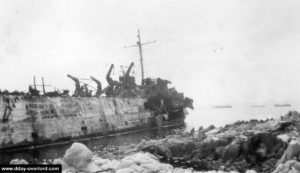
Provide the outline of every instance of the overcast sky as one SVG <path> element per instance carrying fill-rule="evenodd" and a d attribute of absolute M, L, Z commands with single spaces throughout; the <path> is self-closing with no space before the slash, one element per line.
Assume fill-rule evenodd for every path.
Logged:
<path fill-rule="evenodd" d="M 40 77 L 44 75 L 46 83 L 53 86 L 47 89 L 53 91 L 53 87 L 74 90 L 74 84 L 65 74 L 70 74 L 82 78 L 93 76 L 100 79 L 103 85 L 107 85 L 105 78 L 106 73 L 111 63 L 115 63 L 114 79 L 120 74 L 120 65 L 128 66 L 131 61 L 135 62 L 134 72 L 140 82 L 140 70 L 138 48 L 132 48 L 124 49 L 124 46 L 135 44 L 137 40 L 137 30 L 141 29 L 142 41 L 156 40 L 156 43 L 147 45 L 143 48 L 146 76 L 165 78 L 171 80 L 176 88 L 195 100 L 195 105 L 234 104 L 242 103 L 249 104 L 282 103 L 296 101 L 300 96 L 300 9 L 300 0 L 251 0 L 245 1 L 237 0 L 126 0 L 9 0 L 0 0 L 0 88 L 12 90 L 27 90 L 35 75 L 39 84 Z"/>

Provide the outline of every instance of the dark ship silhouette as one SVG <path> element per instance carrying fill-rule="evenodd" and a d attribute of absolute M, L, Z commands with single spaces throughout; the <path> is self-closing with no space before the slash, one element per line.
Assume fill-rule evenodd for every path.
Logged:
<path fill-rule="evenodd" d="M 216 105 L 218 106 L 214 106 L 211 108 L 218 109 L 231 108 L 233 107 L 230 105 Z"/>
<path fill-rule="evenodd" d="M 64 142 L 68 142 L 96 136 L 104 136 L 122 133 L 161 127 L 183 125 L 187 114 L 186 107 L 193 108 L 193 100 L 184 96 L 183 93 L 177 92 L 175 88 L 168 88 L 170 81 L 158 78 L 156 79 L 146 78 L 142 75 L 142 85 L 137 85 L 135 81 L 135 77 L 130 75 L 131 70 L 134 64 L 132 62 L 127 70 L 120 76 L 118 81 L 112 79 L 111 74 L 114 64 L 111 65 L 106 76 L 108 86 L 103 89 L 100 81 L 93 77 L 90 79 L 97 84 L 96 93 L 93 95 L 86 84 L 79 79 L 71 75 L 66 75 L 75 82 L 75 89 L 74 93 L 71 97 L 68 90 L 49 92 L 45 91 L 44 79 L 42 86 L 43 92 L 38 91 L 34 79 L 34 84 L 29 87 L 29 93 L 19 92 L 12 92 L 4 91 L 0 93 L 0 110 L 2 113 L 2 122 L 0 122 L 0 150 L 21 148 L 30 146 L 35 147 L 49 145 Z M 137 46 L 139 46 L 140 49 L 142 73 L 143 72 L 140 36 Z"/>
<path fill-rule="evenodd" d="M 291 107 L 291 104 L 275 104 L 274 107 Z"/>

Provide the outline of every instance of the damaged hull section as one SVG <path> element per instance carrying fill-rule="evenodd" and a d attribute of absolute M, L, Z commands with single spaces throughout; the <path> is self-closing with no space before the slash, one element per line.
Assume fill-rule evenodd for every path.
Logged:
<path fill-rule="evenodd" d="M 111 134 L 126 132 L 135 130 L 148 129 L 160 126 L 176 124 L 184 124 L 185 114 L 184 108 L 173 114 L 177 116 L 169 116 L 169 118 L 157 118 L 154 112 L 144 108 L 144 104 L 148 99 L 136 98 L 102 97 L 98 98 L 94 97 L 90 98 L 84 97 L 48 97 L 34 96 L 27 98 L 22 96 L 0 95 L 0 110 L 2 117 L 0 124 L 0 150 L 11 148 L 25 147 L 30 146 L 35 146 L 73 140 L 95 136 L 103 136 Z"/>

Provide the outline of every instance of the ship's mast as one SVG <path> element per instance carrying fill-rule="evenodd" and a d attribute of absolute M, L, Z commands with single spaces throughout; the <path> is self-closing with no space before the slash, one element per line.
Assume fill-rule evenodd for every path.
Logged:
<path fill-rule="evenodd" d="M 153 43 L 157 42 L 155 40 L 153 41 L 148 42 L 144 43 L 141 42 L 140 30 L 138 30 L 138 36 L 137 34 L 138 40 L 136 45 L 127 46 L 124 48 L 134 47 L 138 47 L 139 49 L 140 60 L 141 66 L 141 78 L 142 80 L 141 81 L 143 85 L 144 77 L 144 71 L 143 56 L 142 49 L 142 45 Z"/>
<path fill-rule="evenodd" d="M 138 39 L 137 44 L 139 49 L 140 59 L 141 67 L 141 71 L 142 83 L 144 79 L 144 71 L 143 60 L 142 51 L 142 47 L 140 35 L 140 30 L 138 30 L 138 37 L 137 35 Z"/>
<path fill-rule="evenodd" d="M 44 77 L 42 77 L 42 85 L 40 85 L 36 84 L 36 78 L 34 75 L 33 80 L 33 86 L 35 90 L 37 90 L 37 86 L 42 86 L 43 92 L 45 95 L 46 93 L 45 87 L 49 87 L 52 85 L 45 85 L 44 81 Z"/>
<path fill-rule="evenodd" d="M 36 91 L 36 80 L 35 75 L 33 79 L 34 81 L 34 88 Z"/>
<path fill-rule="evenodd" d="M 46 94 L 45 86 L 44 81 L 44 77 L 42 77 L 42 83 L 43 93 Z"/>

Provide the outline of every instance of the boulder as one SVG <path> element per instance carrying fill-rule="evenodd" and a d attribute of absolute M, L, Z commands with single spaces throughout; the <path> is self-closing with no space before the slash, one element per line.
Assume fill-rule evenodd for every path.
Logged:
<path fill-rule="evenodd" d="M 277 135 L 277 138 L 283 141 L 284 142 L 288 143 L 290 140 L 291 139 L 289 135 L 287 134 L 279 134 L 281 135 Z"/>
<path fill-rule="evenodd" d="M 277 168 L 271 173 L 291 173 L 296 172 L 294 173 L 298 172 L 296 173 L 300 172 L 300 163 L 297 161 L 294 160 L 290 160 L 286 162 L 278 165 Z"/>
<path fill-rule="evenodd" d="M 232 161 L 236 159 L 237 159 L 240 154 L 241 150 L 241 143 L 238 141 L 235 140 L 231 142 L 232 143 L 225 147 L 225 148 L 222 155 L 224 160 L 228 160 Z"/>
<path fill-rule="evenodd" d="M 92 152 L 83 144 L 79 143 L 75 142 L 77 143 L 73 143 L 71 147 L 67 150 L 62 160 L 65 163 L 70 167 L 72 167 L 79 171 L 90 172 L 95 172 L 101 169 L 90 161 L 92 161 Z"/>
<path fill-rule="evenodd" d="M 282 153 L 280 153 L 280 149 L 285 147 L 285 143 L 276 136 L 271 133 L 267 132 L 263 132 L 254 135 L 250 137 L 246 143 L 244 144 L 243 151 L 246 155 L 246 158 L 249 163 L 255 163 L 262 162 L 271 157 L 274 157 L 278 159 L 281 157 Z"/>
<path fill-rule="evenodd" d="M 300 153 L 300 140 L 298 139 L 296 140 L 292 140 L 289 144 L 283 155 L 280 160 L 279 160 L 277 165 L 282 164 L 283 164 L 288 161 L 291 160 L 295 159 L 293 158 L 298 158 L 298 157 Z"/>

